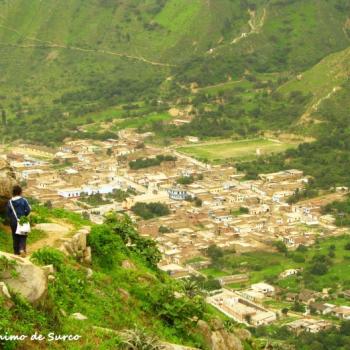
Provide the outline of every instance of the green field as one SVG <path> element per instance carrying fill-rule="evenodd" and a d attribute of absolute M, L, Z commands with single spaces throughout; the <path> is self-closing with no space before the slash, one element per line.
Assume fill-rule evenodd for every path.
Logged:
<path fill-rule="evenodd" d="M 233 141 L 223 141 L 211 142 L 188 146 L 180 147 L 176 150 L 199 159 L 205 159 L 212 162 L 221 162 L 228 159 L 237 160 L 252 160 L 256 158 L 257 149 L 260 149 L 262 155 L 273 153 L 282 152 L 290 148 L 294 148 L 299 144 L 295 143 L 285 143 L 277 141 L 265 139 L 249 139 L 251 140 Z"/>

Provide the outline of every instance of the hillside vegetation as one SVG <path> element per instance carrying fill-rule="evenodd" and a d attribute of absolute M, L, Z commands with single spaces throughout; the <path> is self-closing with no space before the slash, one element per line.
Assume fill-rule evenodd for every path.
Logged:
<path fill-rule="evenodd" d="M 191 102 L 195 99 L 189 87 L 194 83 L 201 87 L 201 94 L 214 93 L 207 86 L 217 86 L 217 92 L 227 91 L 225 104 L 237 105 L 235 110 L 228 110 L 222 128 L 227 130 L 226 135 L 235 134 L 238 128 L 240 136 L 263 129 L 287 127 L 313 105 L 319 93 L 315 92 L 315 98 L 297 102 L 298 108 L 288 98 L 277 103 L 268 96 L 287 80 L 291 80 L 279 90 L 288 92 L 301 91 L 307 96 L 312 89 L 307 82 L 313 73 L 312 67 L 327 56 L 345 49 L 349 46 L 349 3 L 345 0 L 248 0 L 195 0 L 190 2 L 183 0 L 63 0 L 32 1 L 20 0 L 1 0 L 0 5 L 0 66 L 2 70 L 0 103 L 7 114 L 2 123 L 8 139 L 23 139 L 50 145 L 59 143 L 66 137 L 108 138 L 124 127 L 144 127 L 143 122 L 133 123 L 134 118 L 146 117 L 155 112 L 162 113 L 171 106 Z M 326 67 L 339 57 L 343 62 L 333 76 L 334 86 L 344 79 L 347 50 L 338 56 L 330 56 L 324 60 Z M 191 129 L 204 136 L 221 136 L 222 132 L 206 135 L 199 125 L 210 126 L 212 117 L 197 111 L 207 123 L 193 122 Z M 116 117 L 133 120 L 120 123 L 110 133 L 97 128 L 100 122 L 113 122 Z M 84 135 L 79 127 L 92 121 L 98 123 L 93 132 Z M 147 118 L 145 124 L 166 123 L 168 118 Z M 320 98 L 328 94 L 334 87 L 328 80 Z M 308 69 L 302 82 L 295 83 L 295 76 Z M 101 118 L 94 117 L 105 110 L 110 111 Z M 129 104 L 137 104 L 133 109 L 128 108 Z"/>
<path fill-rule="evenodd" d="M 18 349 L 132 349 L 126 343 L 123 335 L 127 330 L 131 334 L 138 334 L 145 340 L 134 349 L 144 349 L 148 340 L 152 339 L 155 350 L 159 340 L 173 343 L 190 345 L 206 349 L 204 338 L 197 328 L 197 320 L 211 321 L 215 315 L 205 302 L 201 292 L 192 293 L 182 282 L 169 279 L 168 275 L 158 269 L 156 265 L 161 257 L 154 241 L 140 237 L 128 217 L 110 215 L 104 224 L 92 226 L 87 242 L 92 249 L 92 266 L 87 266 L 79 263 L 73 258 L 52 247 L 46 247 L 34 252 L 30 258 L 36 265 L 45 265 L 52 264 L 54 268 L 54 278 L 49 281 L 47 296 L 39 303 L 32 305 L 11 290 L 11 303 L 1 293 L 0 302 L 0 335 L 28 335 L 28 339 L 21 341 L 7 341 L 0 338 L 0 347 L 7 350 Z M 83 223 L 88 224 L 79 215 L 59 210 L 51 210 L 39 205 L 34 205 L 34 215 L 42 221 L 60 218 L 78 227 Z M 62 335 L 80 335 L 75 341 L 49 340 L 49 334 Z M 5 259 L 0 259 L 0 280 L 3 274 L 8 274 L 10 265 Z M 46 342 L 30 341 L 30 336 L 36 332 L 46 337 Z M 71 316 L 77 312 L 84 316 L 85 320 L 78 320 Z M 6 233 L 0 231 L 1 236 L 6 238 Z"/>

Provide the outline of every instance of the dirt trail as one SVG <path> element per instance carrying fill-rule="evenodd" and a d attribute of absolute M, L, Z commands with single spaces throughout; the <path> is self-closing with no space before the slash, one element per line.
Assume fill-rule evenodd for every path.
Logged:
<path fill-rule="evenodd" d="M 239 79 L 241 80 L 235 80 L 227 81 L 225 82 L 212 85 L 210 85 L 202 87 L 196 89 L 197 93 L 199 91 L 204 91 L 202 90 L 213 88 L 217 88 L 224 87 L 230 84 L 234 84 L 239 83 L 243 81 L 243 79 Z"/>
<path fill-rule="evenodd" d="M 28 245 L 28 253 L 30 254 L 44 247 L 59 247 L 61 239 L 71 236 L 75 230 L 74 226 L 63 221 L 56 220 L 51 223 L 47 223 L 41 224 L 36 225 L 35 228 L 42 230 L 47 234 L 47 237 Z"/>
<path fill-rule="evenodd" d="M 165 63 L 155 61 L 147 59 L 142 56 L 137 56 L 124 53 L 116 52 L 106 49 L 89 49 L 76 46 L 70 46 L 56 43 L 49 41 L 42 40 L 37 38 L 26 36 L 24 35 L 14 28 L 1 24 L 0 26 L 15 33 L 21 37 L 27 40 L 39 42 L 41 45 L 29 44 L 25 45 L 9 44 L 0 43 L 2 45 L 10 46 L 24 49 L 39 48 L 49 49 L 54 48 L 61 49 L 78 51 L 90 53 L 95 53 L 113 56 L 119 57 L 123 57 L 134 60 L 137 60 L 151 65 L 167 67 L 175 67 L 176 65 Z"/>
<path fill-rule="evenodd" d="M 240 35 L 232 40 L 231 44 L 236 44 L 241 40 L 244 38 L 248 37 L 250 35 L 255 33 L 259 33 L 265 22 L 266 16 L 266 7 L 265 9 L 264 7 L 262 16 L 261 16 L 260 20 L 256 17 L 256 12 L 251 10 L 248 10 L 250 17 L 248 24 L 250 28 L 250 31 L 241 33 Z"/>
<path fill-rule="evenodd" d="M 333 87 L 331 91 L 326 95 L 320 98 L 314 103 L 309 107 L 307 109 L 304 113 L 300 118 L 298 122 L 298 124 L 306 123 L 306 122 L 310 121 L 310 115 L 311 117 L 312 113 L 317 112 L 322 102 L 330 98 L 336 93 L 341 90 L 341 87 L 339 86 L 335 86 L 337 87 Z M 315 119 L 312 120 L 315 121 Z"/>

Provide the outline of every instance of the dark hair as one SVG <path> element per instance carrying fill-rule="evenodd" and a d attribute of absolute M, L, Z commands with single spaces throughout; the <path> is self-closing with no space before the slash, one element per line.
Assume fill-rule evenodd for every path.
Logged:
<path fill-rule="evenodd" d="M 13 194 L 13 196 L 18 196 L 22 194 L 22 189 L 19 185 L 15 185 L 13 188 L 12 192 Z"/>

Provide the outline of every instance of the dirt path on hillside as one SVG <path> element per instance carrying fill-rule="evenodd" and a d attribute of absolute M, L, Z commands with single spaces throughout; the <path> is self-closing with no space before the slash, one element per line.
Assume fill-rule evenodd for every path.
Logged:
<path fill-rule="evenodd" d="M 256 15 L 256 11 L 248 10 L 250 17 L 248 24 L 250 28 L 250 31 L 241 33 L 238 37 L 234 38 L 231 42 L 231 44 L 236 44 L 241 40 L 244 38 L 248 37 L 250 35 L 255 33 L 259 33 L 265 22 L 266 16 L 266 12 L 267 14 L 266 7 L 265 9 L 264 7 L 262 16 L 259 21 Z"/>
<path fill-rule="evenodd" d="M 201 91 L 212 88 L 216 88 L 223 87 L 229 84 L 234 84 L 239 83 L 243 81 L 243 79 L 239 79 L 241 80 L 235 80 L 227 81 L 225 82 L 212 85 L 210 85 L 194 89 L 197 91 Z"/>
<path fill-rule="evenodd" d="M 47 237 L 28 245 L 28 253 L 30 254 L 44 247 L 58 247 L 60 244 L 62 239 L 71 236 L 75 230 L 74 226 L 63 221 L 58 221 L 58 220 L 51 223 L 36 224 L 35 228 L 44 231 L 47 235 Z"/>
<path fill-rule="evenodd" d="M 31 44 L 23 45 L 12 44 L 0 43 L 0 44 L 13 47 L 27 49 L 37 48 L 46 49 L 52 49 L 52 48 L 69 50 L 78 51 L 89 53 L 94 53 L 126 58 L 140 61 L 147 64 L 158 66 L 171 67 L 175 67 L 175 65 L 151 60 L 147 59 L 142 56 L 136 56 L 124 53 L 117 52 L 106 49 L 89 49 L 76 46 L 69 46 L 39 39 L 34 37 L 29 37 L 24 35 L 14 28 L 1 24 L 0 26 L 15 33 L 23 38 L 31 41 L 35 41 L 40 43 L 40 45 Z"/>
<path fill-rule="evenodd" d="M 330 98 L 339 91 L 341 90 L 341 87 L 339 86 L 335 86 L 328 94 L 320 98 L 314 103 L 309 107 L 307 109 L 304 113 L 300 118 L 298 122 L 298 124 L 302 124 L 307 122 L 310 121 L 310 117 L 313 113 L 317 112 L 322 102 Z M 317 120 L 313 118 L 312 120 L 317 122 L 317 121 Z M 318 122 L 322 122 L 320 121 L 318 121 Z"/>

